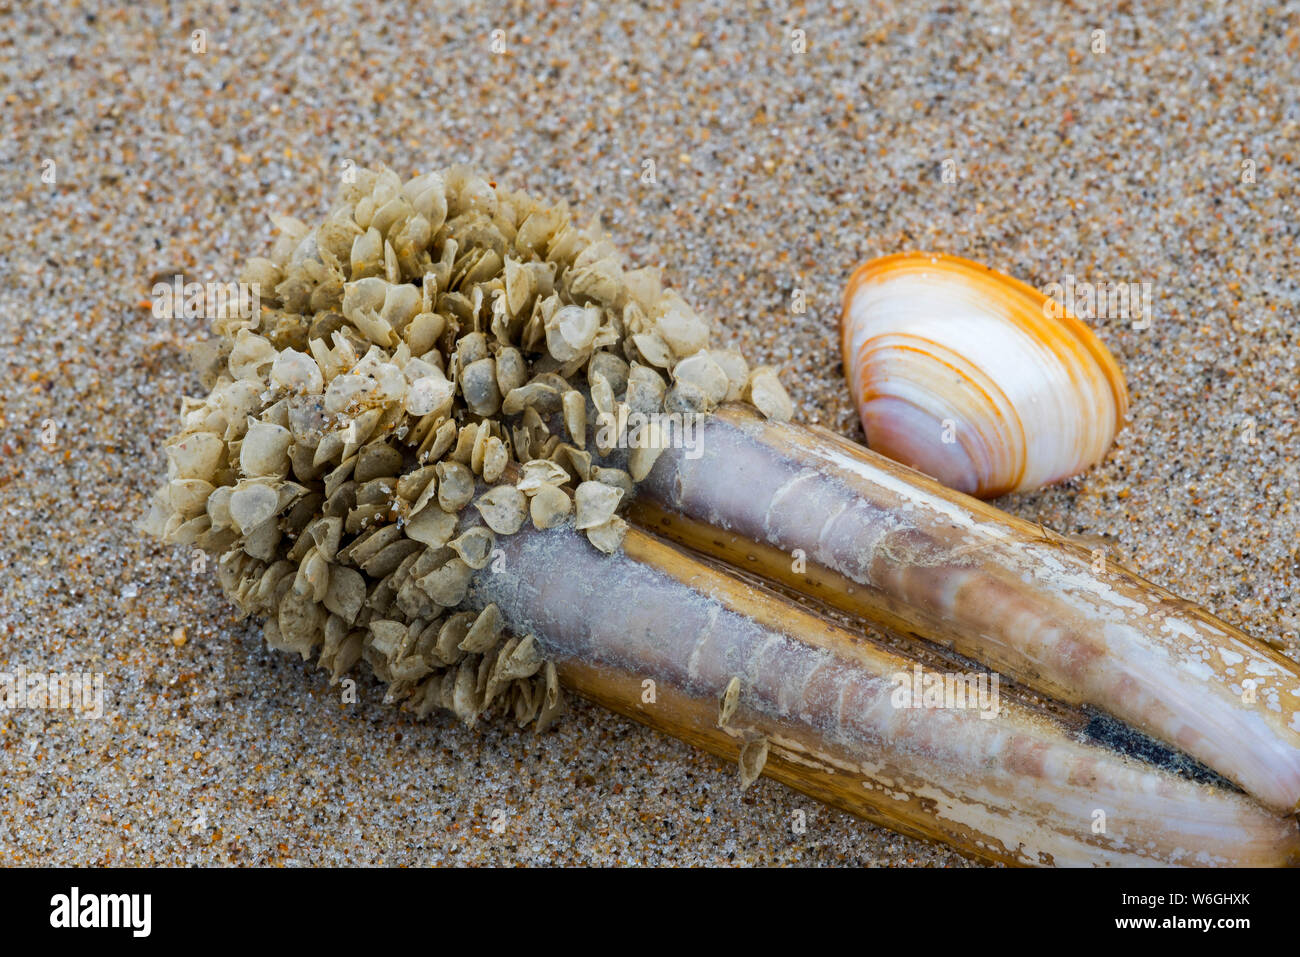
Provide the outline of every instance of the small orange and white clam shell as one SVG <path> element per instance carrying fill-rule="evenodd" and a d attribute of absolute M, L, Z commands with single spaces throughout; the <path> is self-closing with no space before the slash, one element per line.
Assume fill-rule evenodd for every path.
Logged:
<path fill-rule="evenodd" d="M 930 475 L 948 486 L 984 498 L 1042 487 L 1082 472 L 1103 458 L 1124 420 L 1129 402 L 1123 375 L 1114 358 L 1091 330 L 1031 286 L 969 260 L 939 254 L 909 253 L 874 259 L 855 270 L 846 290 L 841 332 L 844 368 L 871 449 Z"/>

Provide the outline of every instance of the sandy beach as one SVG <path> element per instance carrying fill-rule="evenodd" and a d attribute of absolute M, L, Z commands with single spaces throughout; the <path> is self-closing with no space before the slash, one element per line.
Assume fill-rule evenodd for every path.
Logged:
<path fill-rule="evenodd" d="M 710 0 L 697 4 L 347 4 L 0 5 L 0 268 L 0 670 L 102 674 L 103 717 L 49 709 L 0 710 L 0 864 L 968 866 L 955 852 L 893 834 L 762 779 L 742 794 L 736 768 L 582 701 L 540 736 L 497 720 L 468 731 L 447 713 L 422 721 L 382 702 L 383 686 L 359 668 L 359 701 L 344 703 L 324 672 L 265 647 L 257 623 L 238 619 L 208 564 L 144 538 L 134 527 L 165 468 L 161 442 L 175 430 L 181 396 L 202 394 L 184 348 L 207 333 L 203 319 L 156 319 L 149 294 L 156 281 L 229 282 L 274 240 L 268 211 L 319 220 L 348 168 L 386 164 L 404 177 L 462 161 L 601 222 L 634 265 L 654 265 L 714 326 L 715 341 L 779 368 L 800 419 L 863 441 L 839 362 L 838 325 L 844 281 L 863 259 L 914 248 L 971 257 L 1031 283 L 1148 283 L 1151 316 L 1089 320 L 1126 372 L 1132 418 L 1101 465 L 1055 488 L 998 500 L 1006 511 L 1107 549 L 1108 556 L 1300 659 L 1300 452 L 1300 252 L 1300 12 L 1295 5 L 1167 3 L 1157 12 L 1046 3 L 744 4 Z"/>

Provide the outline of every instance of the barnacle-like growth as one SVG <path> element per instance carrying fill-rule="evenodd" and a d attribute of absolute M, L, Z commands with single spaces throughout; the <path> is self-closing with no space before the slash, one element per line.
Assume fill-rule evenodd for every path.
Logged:
<path fill-rule="evenodd" d="M 284 215 L 272 217 L 280 233 L 269 257 L 250 260 L 240 278 L 258 289 L 261 307 L 252 315 L 224 314 L 213 319 L 214 339 L 197 350 L 208 396 L 183 400 L 180 431 L 166 443 L 168 475 L 141 527 L 166 543 L 193 546 L 218 555 L 221 586 L 245 614 L 264 617 L 268 645 L 316 659 L 337 680 L 363 658 L 389 686 L 388 696 L 423 716 L 436 707 L 448 708 L 469 724 L 495 705 L 523 723 L 547 723 L 561 707 L 557 675 L 532 635 L 509 636 L 496 606 L 458 611 L 474 573 L 493 561 L 497 536 L 571 523 L 604 553 L 618 550 L 627 526 L 620 514 L 670 438 L 648 413 L 705 414 L 724 401 L 750 400 L 769 416 L 788 419 L 792 407 L 771 368 L 753 369 L 737 351 L 708 349 L 709 326 L 650 269 L 629 270 L 597 228 L 575 226 L 565 205 L 543 205 L 459 166 L 402 181 L 391 170 L 360 170 L 323 223 L 314 228 Z"/>

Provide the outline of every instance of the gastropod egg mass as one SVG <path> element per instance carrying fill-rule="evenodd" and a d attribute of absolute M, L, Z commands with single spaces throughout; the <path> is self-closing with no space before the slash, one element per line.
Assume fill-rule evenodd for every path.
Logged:
<path fill-rule="evenodd" d="M 1090 329 L 1043 294 L 1016 279 L 969 260 L 940 254 L 906 253 L 871 260 L 855 270 L 846 290 L 841 328 L 844 369 L 871 449 L 932 476 L 952 488 L 984 498 L 1042 487 L 1083 472 L 1103 457 L 1125 419 L 1129 400 L 1124 377 L 1113 356 Z"/>
<path fill-rule="evenodd" d="M 492 708 L 543 727 L 559 712 L 558 678 L 533 635 L 510 636 L 492 603 L 461 609 L 474 574 L 500 555 L 497 538 L 517 534 L 528 519 L 539 532 L 572 523 L 596 552 L 610 555 L 622 547 L 629 494 L 676 437 L 669 426 L 707 415 L 724 402 L 747 402 L 771 418 L 790 418 L 794 407 L 772 368 L 751 366 L 738 351 L 709 347 L 709 323 L 651 269 L 630 269 L 597 225 L 578 226 L 567 209 L 497 185 L 466 166 L 455 166 L 403 180 L 390 169 L 357 170 L 325 221 L 313 226 L 285 216 L 271 217 L 280 235 L 268 258 L 254 258 L 239 276 L 257 306 L 217 310 L 214 340 L 197 352 L 209 392 L 182 402 L 181 428 L 166 444 L 168 472 L 141 527 L 169 544 L 192 546 L 217 556 L 221 585 L 243 613 L 263 617 L 268 645 L 317 660 L 338 681 L 363 659 L 389 687 L 388 697 L 422 716 L 441 706 L 471 725 Z"/>

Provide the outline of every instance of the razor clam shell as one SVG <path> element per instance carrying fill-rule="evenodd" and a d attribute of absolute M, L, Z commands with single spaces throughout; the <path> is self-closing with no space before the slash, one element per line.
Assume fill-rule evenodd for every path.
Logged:
<path fill-rule="evenodd" d="M 703 422 L 695 459 L 683 449 L 668 449 L 640 492 L 670 510 L 711 526 L 722 521 L 732 534 L 784 553 L 764 571 L 779 577 L 791 554 L 803 549 L 810 569 L 819 565 L 845 580 L 832 588 L 844 608 L 898 630 L 946 645 L 1060 701 L 1090 705 L 1189 754 L 1271 807 L 1289 812 L 1300 800 L 1300 668 L 1266 645 L 1116 565 L 1097 575 L 1089 553 L 1047 536 L 1041 527 L 1020 521 L 831 434 L 763 420 L 742 406 L 728 406 Z M 1247 676 L 1257 682 L 1254 702 L 1241 694 Z M 743 484 L 731 479 L 737 468 L 747 477 Z"/>
<path fill-rule="evenodd" d="M 512 631 L 535 635 L 548 662 L 572 689 L 642 721 L 673 728 L 676 714 L 696 741 L 734 759 L 746 742 L 762 736 L 768 743 L 765 771 L 907 832 L 945 840 L 973 856 L 1016 864 L 1095 865 L 1281 863 L 1300 855 L 1300 832 L 1289 816 L 1270 813 L 1236 792 L 1190 780 L 1083 740 L 1058 723 L 1007 694 L 1001 696 L 995 721 L 973 708 L 896 708 L 894 675 L 910 672 L 914 662 L 653 539 L 630 532 L 630 546 L 609 558 L 592 552 L 576 531 L 563 527 L 545 532 L 526 530 L 501 540 L 503 570 L 476 574 L 468 601 L 479 608 L 495 603 Z M 745 709 L 724 728 L 715 727 L 718 689 L 743 674 Z M 660 707 L 639 707 L 640 679 L 655 675 Z M 1096 807 L 1108 809 L 1106 833 L 1092 829 Z M 760 755 L 749 749 L 751 769 Z"/>

